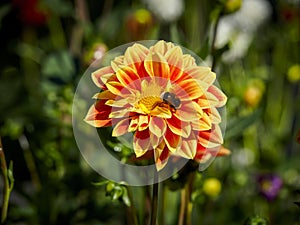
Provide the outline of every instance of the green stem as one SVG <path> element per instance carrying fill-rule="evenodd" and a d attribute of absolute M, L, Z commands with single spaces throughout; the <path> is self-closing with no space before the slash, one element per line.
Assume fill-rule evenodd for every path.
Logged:
<path fill-rule="evenodd" d="M 2 145 L 1 136 L 0 138 L 0 160 L 2 176 L 4 185 L 3 194 L 3 201 L 1 215 L 1 224 L 4 224 L 6 220 L 7 216 L 8 206 L 10 195 L 11 192 L 13 187 L 13 179 L 12 179 L 10 184 L 9 174 L 8 176 L 9 170 L 8 172 L 5 156 Z"/>
<path fill-rule="evenodd" d="M 216 19 L 213 30 L 213 34 L 211 46 L 210 52 L 212 56 L 212 64 L 211 68 L 213 72 L 214 71 L 216 64 L 217 58 L 215 54 L 216 49 L 215 48 L 215 44 L 217 33 L 219 22 L 221 17 L 221 13 L 219 12 Z"/>
<path fill-rule="evenodd" d="M 33 184 L 36 189 L 36 190 L 40 190 L 41 186 L 41 183 L 34 159 L 34 158 L 30 149 L 29 143 L 27 138 L 25 135 L 21 135 L 19 138 L 19 143 L 21 147 L 23 150 L 24 158 L 30 174 L 32 181 Z"/>
<path fill-rule="evenodd" d="M 178 225 L 183 225 L 184 223 L 185 216 L 186 210 L 185 211 L 186 205 L 186 190 L 184 187 L 181 191 L 180 196 L 181 196 L 180 207 L 179 217 L 178 221 Z"/>
<path fill-rule="evenodd" d="M 152 193 L 151 211 L 151 220 L 150 225 L 156 225 L 157 212 L 158 206 L 158 187 L 159 185 L 157 177 L 157 173 L 156 170 L 154 174 L 155 178 L 154 176 L 154 181 Z"/>
<path fill-rule="evenodd" d="M 178 225 L 191 225 L 192 223 L 192 213 L 193 205 L 191 201 L 191 197 L 193 186 L 193 182 L 195 177 L 195 173 L 191 173 L 193 174 L 189 174 L 188 180 L 184 187 L 181 191 L 181 199 L 180 210 L 179 214 Z"/>
<path fill-rule="evenodd" d="M 127 213 L 128 219 L 129 224 L 136 225 L 138 225 L 138 222 L 136 210 L 134 205 L 132 193 L 129 187 L 127 186 L 128 197 L 130 201 L 130 205 L 131 206 L 127 207 Z"/>

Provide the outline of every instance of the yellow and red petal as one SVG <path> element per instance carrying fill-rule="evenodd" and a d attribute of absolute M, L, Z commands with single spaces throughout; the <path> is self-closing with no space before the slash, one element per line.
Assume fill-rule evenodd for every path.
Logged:
<path fill-rule="evenodd" d="M 104 90 L 106 91 L 103 91 L 94 95 L 92 98 L 95 99 L 115 99 L 116 97 L 116 95 L 115 95 L 108 90 Z"/>
<path fill-rule="evenodd" d="M 213 85 L 208 88 L 208 92 L 212 94 L 217 98 L 218 102 L 215 106 L 217 107 L 221 107 L 225 105 L 226 104 L 227 98 L 225 94 L 218 88 L 215 86 Z"/>
<path fill-rule="evenodd" d="M 195 157 L 197 150 L 197 140 L 193 133 L 191 134 L 189 138 L 186 138 L 182 140 L 182 143 L 180 148 L 176 151 L 176 155 L 183 157 L 183 158 L 192 159 Z"/>
<path fill-rule="evenodd" d="M 188 80 L 181 81 L 177 83 L 175 84 L 177 84 L 173 89 L 173 91 L 176 95 L 181 101 L 187 100 L 191 100 L 196 99 L 203 95 L 203 94 L 206 88 L 207 90 L 206 84 L 197 81 L 192 79 L 188 79 Z"/>
<path fill-rule="evenodd" d="M 195 58 L 188 54 L 184 54 L 183 57 L 183 67 L 184 69 L 189 67 L 192 66 L 196 66 Z"/>
<path fill-rule="evenodd" d="M 199 66 L 193 66 L 195 67 L 190 67 L 185 70 L 185 76 L 187 76 L 191 77 L 197 81 L 201 81 L 206 83 L 207 85 L 207 87 L 213 84 L 216 78 L 216 74 L 212 72 L 210 68 L 209 67 Z M 186 77 L 182 77 L 181 79 L 187 79 Z"/>
<path fill-rule="evenodd" d="M 165 134 L 167 127 L 165 120 L 165 119 L 158 117 L 150 117 L 149 125 L 149 129 L 151 133 L 158 137 L 162 137 Z"/>
<path fill-rule="evenodd" d="M 115 137 L 123 135 L 126 133 L 128 133 L 129 123 L 130 125 L 130 120 L 131 119 L 128 118 L 124 119 L 118 122 L 115 126 L 112 132 L 112 136 Z"/>
<path fill-rule="evenodd" d="M 171 130 L 172 129 L 167 128 L 164 136 L 164 140 L 166 144 L 171 152 L 175 152 L 177 149 L 178 148 L 180 147 L 182 139 L 181 136 L 178 135 L 173 133 Z"/>
<path fill-rule="evenodd" d="M 104 85 L 109 78 L 114 74 L 114 70 L 109 66 L 105 67 L 104 67 L 94 72 L 93 72 L 91 76 L 93 81 L 98 87 L 103 88 Z"/>
<path fill-rule="evenodd" d="M 155 147 L 154 154 L 154 158 L 157 170 L 159 171 L 164 168 L 168 161 L 169 155 L 170 157 L 170 152 L 167 146 L 163 141 L 156 149 Z"/>
<path fill-rule="evenodd" d="M 205 160 L 205 158 L 215 157 L 226 156 L 231 154 L 231 151 L 223 146 L 221 145 L 214 148 L 206 148 L 199 144 L 198 144 L 197 148 L 197 152 L 194 158 L 195 161 L 199 163 L 204 162 Z M 209 157 L 206 157 L 207 156 Z"/>
<path fill-rule="evenodd" d="M 137 89 L 140 90 L 140 80 L 139 82 L 140 77 L 139 76 L 135 70 L 128 66 L 124 66 L 126 67 L 120 67 L 120 69 L 116 72 L 116 76 L 117 76 L 119 82 L 125 87 L 137 90 Z"/>
<path fill-rule="evenodd" d="M 109 114 L 109 118 L 122 118 L 129 117 L 131 110 L 132 109 L 127 107 L 125 108 L 111 108 L 111 110 Z"/>
<path fill-rule="evenodd" d="M 146 57 L 149 52 L 149 49 L 140 44 L 135 43 L 135 44 L 127 49 L 124 56 L 124 63 L 137 71 L 139 70 L 140 66 Z"/>
<path fill-rule="evenodd" d="M 133 145 L 136 156 L 137 157 L 139 157 L 146 153 L 148 150 L 152 150 L 152 147 L 150 142 L 150 138 L 149 129 L 145 129 L 147 130 L 140 131 L 136 131 L 134 135 L 133 141 Z"/>
<path fill-rule="evenodd" d="M 199 120 L 202 116 L 203 112 L 199 105 L 196 102 L 192 101 L 184 101 L 186 102 L 182 102 L 181 105 L 176 111 L 173 115 L 174 115 L 179 119 L 183 121 L 190 121 Z"/>
<path fill-rule="evenodd" d="M 164 56 L 168 51 L 169 50 L 174 47 L 174 44 L 170 42 L 166 42 L 162 40 L 158 42 L 154 45 L 155 46 L 150 47 L 150 51 L 156 52 Z"/>
<path fill-rule="evenodd" d="M 170 69 L 170 79 L 173 81 L 175 81 L 182 75 L 183 71 L 183 64 L 182 51 L 180 47 L 176 46 L 168 51 L 165 56 L 166 60 L 169 65 Z"/>
<path fill-rule="evenodd" d="M 147 129 L 149 126 L 149 116 L 147 115 L 140 115 L 139 117 L 138 126 L 138 130 L 141 131 Z"/>
<path fill-rule="evenodd" d="M 111 107 L 106 105 L 105 106 L 105 101 L 99 101 L 97 102 L 91 106 L 84 120 L 91 125 L 95 127 L 100 127 L 111 126 L 111 120 L 109 117 L 109 115 L 111 111 Z"/>
<path fill-rule="evenodd" d="M 189 136 L 190 136 L 192 126 L 191 128 L 191 126 L 190 122 L 186 122 L 179 119 L 175 116 L 173 114 L 172 118 L 168 119 L 166 119 L 167 123 L 168 126 L 171 131 L 175 134 L 181 136 L 185 138 Z"/>
<path fill-rule="evenodd" d="M 206 131 L 211 129 L 212 127 L 212 125 L 211 118 L 205 113 L 204 112 L 200 120 L 196 120 L 192 121 L 192 126 L 193 130 L 200 131 Z"/>
<path fill-rule="evenodd" d="M 171 113 L 170 108 L 162 107 L 160 106 L 156 106 L 149 114 L 149 115 L 154 116 L 156 116 L 162 118 L 171 118 L 172 116 L 172 111 Z"/>
<path fill-rule="evenodd" d="M 132 118 L 130 121 L 129 127 L 128 128 L 128 132 L 133 132 L 137 130 L 139 121 L 139 116 L 130 117 Z"/>
<path fill-rule="evenodd" d="M 213 107 L 209 110 L 211 110 L 209 115 L 211 119 L 212 123 L 217 124 L 221 123 L 221 116 L 217 109 L 218 108 Z"/>
<path fill-rule="evenodd" d="M 124 56 L 122 55 L 115 58 L 115 59 L 111 61 L 111 65 L 112 69 L 116 72 L 118 71 L 120 66 L 124 66 Z"/>
<path fill-rule="evenodd" d="M 207 131 L 203 131 L 199 132 L 198 141 L 198 142 L 206 148 L 213 148 L 222 144 L 223 142 L 222 134 L 219 126 L 217 125 L 213 125 L 211 130 Z"/>
<path fill-rule="evenodd" d="M 156 52 L 150 52 L 146 58 L 144 62 L 144 66 L 147 72 L 150 77 L 161 77 L 167 79 L 169 79 L 170 75 L 170 69 L 168 64 L 165 58 L 160 54 Z"/>

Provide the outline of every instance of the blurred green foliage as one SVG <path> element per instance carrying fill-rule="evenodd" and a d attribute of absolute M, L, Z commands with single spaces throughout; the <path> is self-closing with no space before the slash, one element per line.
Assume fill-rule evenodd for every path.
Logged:
<path fill-rule="evenodd" d="M 97 225 L 107 225 L 130 224 L 126 219 L 125 207 L 130 205 L 129 192 L 135 193 L 132 200 L 138 208 L 142 209 L 149 199 L 149 187 L 134 187 L 130 190 L 123 185 L 107 182 L 89 167 L 81 156 L 72 134 L 72 102 L 77 82 L 89 65 L 85 55 L 94 55 L 89 51 L 95 51 L 94 44 L 100 44 L 109 49 L 128 42 L 144 39 L 158 39 L 163 38 L 181 45 L 200 55 L 209 64 L 217 58 L 215 70 L 222 88 L 228 97 L 227 110 L 227 129 L 224 146 L 233 152 L 230 156 L 217 159 L 205 172 L 196 175 L 194 182 L 192 224 L 208 225 L 229 224 L 233 225 L 244 224 L 300 225 L 300 209 L 293 203 L 299 201 L 299 197 L 296 193 L 300 188 L 300 144 L 296 142 L 296 136 L 300 129 L 300 90 L 299 70 L 290 68 L 299 66 L 300 22 L 300 1 L 269 0 L 270 18 L 250 34 L 252 38 L 248 48 L 244 55 L 230 62 L 226 61 L 226 53 L 233 49 L 236 42 L 230 39 L 223 47 L 216 47 L 211 56 L 212 26 L 215 22 L 221 2 L 205 0 L 186 0 L 184 10 L 178 19 L 167 23 L 159 20 L 153 13 L 141 19 L 136 11 L 142 9 L 147 9 L 146 1 L 132 0 L 117 1 L 47 0 L 4 0 L 0 6 L 0 72 L 0 132 L 7 161 L 13 161 L 15 185 L 10 201 L 7 224 L 52 225 L 56 224 Z M 178 192 L 167 192 L 168 185 L 176 185 L 176 176 L 174 180 L 163 186 L 161 192 L 165 193 L 159 220 L 168 225 L 176 224 L 180 197 Z M 283 185 L 276 199 L 271 202 L 260 195 L 256 176 L 265 173 L 277 174 L 283 180 Z M 217 179 L 221 184 L 221 191 L 213 198 L 204 192 L 203 185 L 210 178 Z M 147 209 L 138 213 L 138 219 L 143 222 L 147 216 Z M 105 182 L 106 186 L 92 185 L 98 182 Z M 108 142 L 108 146 L 115 144 Z M 2 180 L 0 186 L 2 191 Z"/>

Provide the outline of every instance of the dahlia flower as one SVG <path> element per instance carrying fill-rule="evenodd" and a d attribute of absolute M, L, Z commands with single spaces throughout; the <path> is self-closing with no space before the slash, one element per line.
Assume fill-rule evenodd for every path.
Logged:
<path fill-rule="evenodd" d="M 157 169 L 161 170 L 166 164 L 170 156 L 181 157 L 188 159 L 194 159 L 200 163 L 205 161 L 210 156 L 217 155 L 223 140 L 220 127 L 221 117 L 217 109 L 225 105 L 227 98 L 221 90 L 214 85 L 216 74 L 208 67 L 197 65 L 194 57 L 189 54 L 184 54 L 181 48 L 169 42 L 160 41 L 149 48 L 137 43 L 126 49 L 124 55 L 116 57 L 109 65 L 92 73 L 92 80 L 99 88 L 99 92 L 94 95 L 96 102 L 90 108 L 85 118 L 86 122 L 95 127 L 102 127 L 113 126 L 112 136 L 117 137 L 129 133 L 133 133 L 133 148 L 137 159 L 152 150 Z"/>

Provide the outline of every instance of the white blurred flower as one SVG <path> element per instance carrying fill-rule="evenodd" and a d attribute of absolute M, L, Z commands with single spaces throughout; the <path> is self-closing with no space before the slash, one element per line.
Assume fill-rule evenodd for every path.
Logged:
<path fill-rule="evenodd" d="M 172 22 L 176 20 L 180 17 L 184 10 L 184 4 L 183 0 L 143 0 L 148 7 L 150 11 L 152 11 L 157 18 L 163 22 Z"/>
<path fill-rule="evenodd" d="M 218 49 L 222 47 L 229 42 L 232 44 L 230 50 L 224 53 L 223 58 L 224 62 L 231 62 L 239 58 L 243 57 L 246 53 L 250 45 L 254 35 L 258 28 L 263 24 L 270 18 L 271 14 L 271 6 L 269 2 L 265 0 L 243 0 L 243 2 L 240 10 L 235 13 L 225 16 L 220 19 L 218 28 L 217 33 L 215 45 Z"/>

